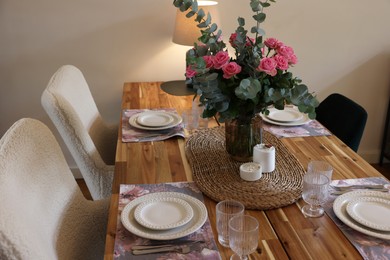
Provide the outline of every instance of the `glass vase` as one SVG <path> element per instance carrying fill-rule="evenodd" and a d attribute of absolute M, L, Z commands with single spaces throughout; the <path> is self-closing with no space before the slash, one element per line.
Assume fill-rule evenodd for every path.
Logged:
<path fill-rule="evenodd" d="M 232 159 L 241 162 L 245 162 L 252 161 L 253 153 L 253 148 L 255 145 L 260 143 L 261 139 L 262 117 L 258 116 L 254 116 L 251 120 L 245 121 L 241 121 L 237 119 L 230 120 L 225 122 L 225 143 L 226 149 Z"/>

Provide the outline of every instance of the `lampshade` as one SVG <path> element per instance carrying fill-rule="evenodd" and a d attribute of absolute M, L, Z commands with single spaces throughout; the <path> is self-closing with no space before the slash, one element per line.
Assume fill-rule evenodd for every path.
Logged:
<path fill-rule="evenodd" d="M 177 10 L 174 32 L 172 41 L 177 44 L 181 45 L 192 46 L 196 42 L 198 42 L 198 39 L 201 35 L 200 30 L 197 26 L 198 23 L 195 21 L 196 15 L 190 18 L 187 18 L 186 15 L 187 12 L 182 12 L 179 10 Z M 212 23 L 217 23 L 218 25 L 219 19 L 217 9 L 217 1 L 198 1 L 198 5 L 205 13 L 207 18 L 207 13 L 210 13 L 212 19 Z"/>

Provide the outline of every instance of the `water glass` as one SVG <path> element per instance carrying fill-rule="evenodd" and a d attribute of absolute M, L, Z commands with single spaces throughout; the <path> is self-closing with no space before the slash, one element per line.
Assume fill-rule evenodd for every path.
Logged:
<path fill-rule="evenodd" d="M 309 205 L 305 205 L 301 210 L 303 214 L 309 217 L 321 217 L 324 213 L 324 209 L 320 206 L 327 200 L 329 180 L 327 176 L 321 173 L 315 174 L 308 173 L 304 175 L 303 182 L 303 188 L 302 199 Z"/>
<path fill-rule="evenodd" d="M 185 110 L 182 114 L 182 116 L 184 128 L 190 131 L 195 129 L 208 128 L 208 118 L 202 118 L 201 116 L 203 109 L 203 108 L 194 107 L 191 109 Z"/>
<path fill-rule="evenodd" d="M 307 173 L 310 174 L 323 174 L 327 176 L 330 182 L 332 178 L 333 169 L 332 165 L 325 161 L 310 161 L 308 165 L 308 168 Z"/>
<path fill-rule="evenodd" d="M 233 200 L 226 200 L 219 202 L 216 206 L 216 223 L 218 236 L 218 240 L 221 245 L 225 247 L 229 247 L 229 222 L 231 218 L 235 216 L 244 215 L 244 212 L 245 208 L 243 204 L 237 201 Z"/>
<path fill-rule="evenodd" d="M 236 253 L 231 256 L 230 260 L 241 259 L 248 259 L 248 255 L 254 252 L 258 246 L 259 234 L 259 224 L 256 218 L 248 215 L 240 215 L 232 218 L 229 222 L 229 242 L 230 248 Z"/>

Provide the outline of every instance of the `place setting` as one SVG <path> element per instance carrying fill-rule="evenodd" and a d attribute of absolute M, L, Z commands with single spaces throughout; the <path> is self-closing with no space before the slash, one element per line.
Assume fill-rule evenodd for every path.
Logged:
<path fill-rule="evenodd" d="M 122 141 L 126 142 L 158 141 L 167 139 L 174 136 L 179 136 L 184 137 L 184 133 L 183 120 L 181 116 L 177 114 L 176 109 L 165 109 L 152 110 L 144 109 L 124 109 L 122 117 Z"/>
<path fill-rule="evenodd" d="M 331 135 L 331 133 L 320 123 L 316 120 L 310 119 L 307 114 L 300 112 L 297 106 L 287 105 L 281 111 L 273 106 L 268 107 L 269 114 L 267 115 L 263 113 L 259 114 L 263 120 L 262 128 L 267 131 L 278 137 L 295 137 L 316 136 Z"/>
<path fill-rule="evenodd" d="M 121 185 L 119 205 L 120 213 L 118 221 L 118 231 L 122 234 L 121 238 L 116 240 L 115 244 L 116 250 L 120 255 L 135 257 L 140 256 L 141 260 L 143 255 L 157 254 L 159 256 L 165 256 L 171 259 L 176 259 L 176 254 L 180 255 L 184 254 L 194 258 L 202 256 L 204 250 L 211 253 L 217 257 L 213 259 L 219 259 L 219 254 L 213 236 L 206 206 L 203 201 L 203 195 L 197 188 L 195 183 L 191 182 L 177 183 L 127 185 Z M 129 200 L 129 196 L 135 196 L 135 198 Z M 178 192 L 179 187 L 184 192 Z"/>
<path fill-rule="evenodd" d="M 275 125 L 284 126 L 298 126 L 306 124 L 310 122 L 311 120 L 307 115 L 299 111 L 297 107 L 295 106 L 287 106 L 282 110 L 280 110 L 274 107 L 269 107 L 268 109 L 269 113 L 270 114 L 266 115 L 262 113 L 260 114 L 264 121 Z"/>
<path fill-rule="evenodd" d="M 364 234 L 381 239 L 390 240 L 390 195 L 388 192 L 366 189 L 367 190 L 360 189 L 348 192 L 336 198 L 333 204 L 333 209 L 336 216 L 345 224 L 351 228 Z"/>
<path fill-rule="evenodd" d="M 355 230 L 370 236 L 386 240 L 390 240 L 390 199 L 389 186 L 382 178 L 373 178 L 331 181 L 333 172 L 333 166 L 325 161 L 309 161 L 307 173 L 304 175 L 302 199 L 307 203 L 301 210 L 304 215 L 308 217 L 321 217 L 325 212 L 327 207 L 332 209 L 336 217 L 346 225 Z"/>

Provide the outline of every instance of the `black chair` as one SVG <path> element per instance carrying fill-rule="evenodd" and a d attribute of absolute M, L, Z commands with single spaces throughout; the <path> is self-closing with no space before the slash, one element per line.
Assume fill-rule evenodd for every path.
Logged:
<path fill-rule="evenodd" d="M 335 93 L 330 95 L 320 103 L 320 105 L 316 108 L 317 120 L 353 150 L 357 152 L 364 130 L 368 116 L 366 110 L 361 106 L 350 99 L 338 93 Z"/>

